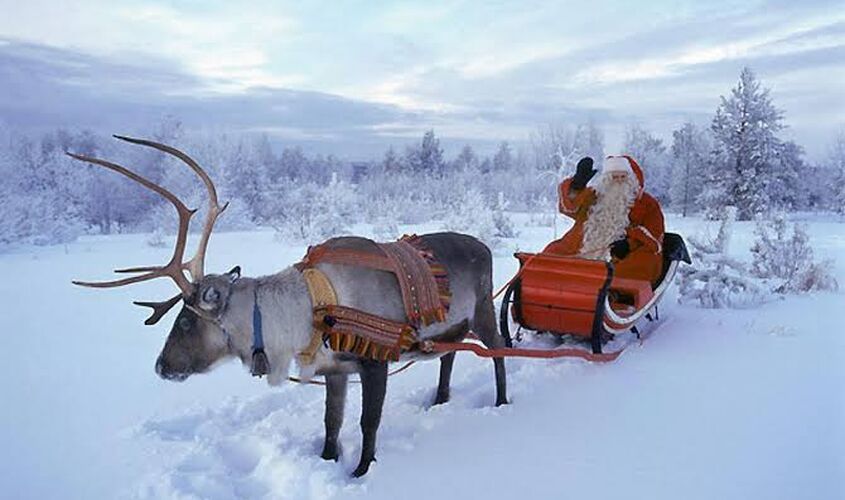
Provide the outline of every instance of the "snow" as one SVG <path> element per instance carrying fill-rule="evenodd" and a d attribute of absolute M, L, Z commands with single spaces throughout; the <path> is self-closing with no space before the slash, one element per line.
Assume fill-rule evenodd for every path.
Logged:
<path fill-rule="evenodd" d="M 375 464 L 363 479 L 350 479 L 360 451 L 360 388 L 351 387 L 341 440 L 343 451 L 340 463 L 321 461 L 323 388 L 291 384 L 272 389 L 233 362 L 179 384 L 159 380 L 152 368 L 169 326 L 170 316 L 155 327 L 144 327 L 145 310 L 131 305 L 132 300 L 162 300 L 176 291 L 167 280 L 105 291 L 77 288 L 69 280 L 108 278 L 112 268 L 166 261 L 171 250 L 146 246 L 149 234 L 85 238 L 66 246 L 28 247 L 0 256 L 2 311 L 0 325 L 5 335 L 0 391 L 0 490 L 5 498 L 478 498 L 532 497 L 689 499 L 806 498 L 845 498 L 845 402 L 841 386 L 845 369 L 845 345 L 838 316 L 844 292 L 789 296 L 748 310 L 708 310 L 678 305 L 671 295 L 660 308 L 664 321 L 643 345 L 635 345 L 613 364 L 591 364 L 578 360 L 507 360 L 510 405 L 495 409 L 492 362 L 460 353 L 453 373 L 452 402 L 431 408 L 439 363 L 421 363 L 390 379 Z M 209 250 L 207 268 L 221 272 L 240 264 L 246 275 L 269 274 L 301 258 L 306 247 L 282 244 L 270 230 L 215 234 Z M 494 283 L 497 288 L 517 269 L 512 250 L 538 250 L 553 237 L 553 228 L 526 225 L 538 215 L 512 214 L 520 238 L 504 240 L 496 254 Z M 845 285 L 845 224 L 832 218 L 808 218 L 807 227 L 817 258 L 836 258 L 835 279 Z M 737 222 L 729 253 L 749 261 L 754 223 Z M 717 227 L 715 223 L 669 216 L 667 228 L 686 236 Z M 440 229 L 436 223 L 398 227 L 403 232 L 424 232 Z M 359 225 L 352 232 L 367 234 L 373 228 Z"/>

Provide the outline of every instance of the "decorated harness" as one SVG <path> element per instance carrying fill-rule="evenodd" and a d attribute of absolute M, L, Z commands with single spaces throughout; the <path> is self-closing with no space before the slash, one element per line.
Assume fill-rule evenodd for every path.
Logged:
<path fill-rule="evenodd" d="M 333 238 L 319 245 L 310 247 L 305 257 L 295 267 L 303 273 L 313 304 L 313 332 L 308 347 L 298 354 L 298 359 L 304 366 L 312 363 L 321 345 L 326 345 L 334 351 L 351 353 L 363 358 L 397 361 L 402 353 L 411 349 L 418 342 L 417 333 L 419 327 L 446 320 L 451 296 L 446 270 L 417 235 L 406 235 L 394 243 L 363 243 L 359 238 Z M 396 277 L 402 297 L 407 322 L 398 322 L 357 309 L 338 304 L 338 298 L 329 278 L 315 266 L 320 263 L 347 265 L 391 272 Z"/>

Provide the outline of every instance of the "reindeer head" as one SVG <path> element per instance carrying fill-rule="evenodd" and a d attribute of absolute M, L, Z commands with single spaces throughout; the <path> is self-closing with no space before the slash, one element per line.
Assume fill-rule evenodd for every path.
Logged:
<path fill-rule="evenodd" d="M 73 281 L 77 285 L 98 288 L 111 288 L 149 280 L 160 277 L 171 277 L 180 289 L 179 294 L 164 302 L 135 302 L 135 304 L 152 308 L 153 314 L 144 322 L 148 325 L 154 325 L 181 300 L 184 304 L 171 329 L 164 347 L 156 363 L 156 372 L 162 377 L 169 380 L 183 380 L 191 374 L 207 371 L 215 362 L 232 354 L 228 336 L 219 325 L 219 319 L 226 309 L 232 286 L 240 276 L 240 268 L 236 268 L 226 274 L 205 276 L 203 271 L 205 254 L 211 232 L 217 218 L 225 209 L 228 204 L 219 206 L 215 186 L 205 171 L 191 158 L 177 149 L 156 142 L 119 136 L 114 136 L 122 140 L 156 149 L 180 159 L 198 175 L 206 187 L 209 198 L 208 211 L 196 254 L 187 262 L 183 261 L 190 220 L 196 210 L 187 209 L 186 205 L 168 190 L 121 166 L 101 159 L 68 153 L 71 157 L 104 167 L 125 176 L 160 195 L 171 203 L 177 211 L 179 222 L 174 253 L 166 265 L 120 269 L 114 272 L 139 274 L 132 277 L 106 282 L 89 282 Z"/>
<path fill-rule="evenodd" d="M 219 361 L 233 355 L 229 334 L 220 325 L 220 319 L 227 310 L 233 286 L 240 277 L 240 267 L 236 267 L 226 274 L 205 276 L 195 284 L 195 293 L 184 300 L 184 304 L 175 321 L 155 365 L 156 374 L 168 380 L 182 381 L 192 374 L 203 373 L 210 369 Z"/>

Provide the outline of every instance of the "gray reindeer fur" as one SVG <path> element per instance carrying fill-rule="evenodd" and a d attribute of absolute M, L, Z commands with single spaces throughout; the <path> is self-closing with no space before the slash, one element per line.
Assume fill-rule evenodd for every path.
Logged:
<path fill-rule="evenodd" d="M 265 350 L 271 366 L 268 383 L 275 385 L 287 380 L 290 363 L 309 343 L 312 333 L 312 305 L 304 279 L 297 269 L 289 268 L 273 275 L 257 278 L 240 277 L 239 270 L 221 275 L 208 275 L 196 284 L 196 293 L 179 314 L 156 364 L 156 370 L 164 379 L 181 380 L 192 374 L 205 372 L 221 360 L 234 356 L 249 366 L 252 349 L 252 312 L 256 296 L 263 320 Z M 456 233 L 436 233 L 422 236 L 423 242 L 446 268 L 449 276 L 452 301 L 446 321 L 421 328 L 417 335 L 422 339 L 459 340 L 471 328 L 488 347 L 503 347 L 504 340 L 497 331 L 492 298 L 492 259 L 488 248 L 474 238 Z M 366 473 L 375 456 L 375 441 L 382 410 L 387 380 L 387 363 L 360 359 L 346 353 L 334 353 L 323 346 L 310 366 L 299 366 L 301 378 L 309 379 L 315 375 L 323 375 L 326 379 L 325 441 L 322 458 L 338 460 L 340 450 L 337 439 L 342 423 L 348 373 L 358 372 L 361 378 L 363 399 L 361 423 L 363 438 L 361 459 L 353 475 L 360 476 Z M 334 287 L 340 304 L 398 321 L 407 322 L 398 283 L 392 273 L 360 267 L 322 263 L 317 266 L 328 276 Z M 449 400 L 449 382 L 455 357 L 453 353 L 441 357 L 441 369 L 435 405 Z M 494 361 L 498 405 L 507 403 L 504 360 L 496 357 Z M 351 243 L 372 244 L 363 238 L 350 238 Z"/>

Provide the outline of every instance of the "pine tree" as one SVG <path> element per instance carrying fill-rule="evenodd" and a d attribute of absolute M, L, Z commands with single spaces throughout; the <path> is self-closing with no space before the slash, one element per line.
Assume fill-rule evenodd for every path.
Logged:
<path fill-rule="evenodd" d="M 722 210 L 720 226 L 716 238 L 689 237 L 693 265 L 679 268 L 679 303 L 695 303 L 706 308 L 745 307 L 763 302 L 766 296 L 764 288 L 750 274 L 744 263 L 729 256 L 729 248 L 736 211 L 734 207 L 727 206 Z"/>
<path fill-rule="evenodd" d="M 311 180 L 310 174 L 313 170 L 309 168 L 309 161 L 299 147 L 291 148 L 287 147 L 283 149 L 278 165 L 280 174 L 285 177 L 292 180 L 307 178 Z"/>
<path fill-rule="evenodd" d="M 409 147 L 406 152 L 406 159 L 412 171 L 417 173 L 421 172 L 438 177 L 442 177 L 445 172 L 445 162 L 443 158 L 443 151 L 440 145 L 439 141 L 436 137 L 433 130 L 428 130 L 424 135 L 419 146 Z"/>
<path fill-rule="evenodd" d="M 478 168 L 478 159 L 473 149 L 470 145 L 464 145 L 461 151 L 454 161 L 454 169 L 460 171 L 469 169 Z"/>
<path fill-rule="evenodd" d="M 268 177 L 267 166 L 272 163 L 272 156 L 262 159 L 260 143 L 252 142 L 248 143 L 241 139 L 233 148 L 223 179 L 223 187 L 230 200 L 239 200 L 246 207 L 250 214 L 250 221 L 259 222 L 261 213 L 262 196 L 268 186 Z"/>
<path fill-rule="evenodd" d="M 792 141 L 785 141 L 780 144 L 773 165 L 773 175 L 772 184 L 770 188 L 772 205 L 780 210 L 800 209 L 807 208 L 809 191 L 807 187 L 808 182 L 803 179 L 801 174 L 805 172 L 808 168 L 803 159 L 804 152 L 803 148 Z"/>
<path fill-rule="evenodd" d="M 583 156 L 589 156 L 598 161 L 604 158 L 604 132 L 592 121 L 580 124 L 576 129 L 574 140 L 574 149 Z"/>
<path fill-rule="evenodd" d="M 832 261 L 815 262 L 813 254 L 813 250 L 809 242 L 809 236 L 805 229 L 796 223 L 791 226 L 792 234 L 788 235 L 789 225 L 782 213 L 769 220 L 759 220 L 754 231 L 757 238 L 751 248 L 753 259 L 751 271 L 756 277 L 766 280 L 769 288 L 778 293 L 799 293 L 817 290 L 836 290 L 839 286 L 829 270 L 833 267 Z"/>
<path fill-rule="evenodd" d="M 778 203 L 775 191 L 779 185 L 777 156 L 781 149 L 781 142 L 777 135 L 784 127 L 782 123 L 783 113 L 772 104 L 768 89 L 763 89 L 750 68 L 743 68 L 738 85 L 731 92 L 730 98 L 722 97 L 711 126 L 714 143 L 713 157 L 708 177 L 708 188 L 702 194 L 699 201 L 705 206 L 713 208 L 730 205 L 738 207 L 738 220 L 749 220 L 756 214 L 766 213 Z"/>
<path fill-rule="evenodd" d="M 631 125 L 626 132 L 626 139 L 623 151 L 634 158 L 643 169 L 647 191 L 664 204 L 668 204 L 669 200 L 670 170 L 669 163 L 666 153 L 666 148 L 661 140 L 639 125 Z"/>
<path fill-rule="evenodd" d="M 493 158 L 492 163 L 493 170 L 500 172 L 508 171 L 512 168 L 514 161 L 512 153 L 509 144 L 506 142 L 502 142 Z"/>
<path fill-rule="evenodd" d="M 499 191 L 497 198 L 497 202 L 493 208 L 493 219 L 496 230 L 495 236 L 501 238 L 513 238 L 518 236 L 519 234 L 514 227 L 513 220 L 505 213 L 509 205 L 507 201 L 505 201 L 504 192 Z"/>
<path fill-rule="evenodd" d="M 673 167 L 671 171 L 670 198 L 673 206 L 680 209 L 684 217 L 697 208 L 696 200 L 702 191 L 708 160 L 709 142 L 705 131 L 698 129 L 692 122 L 687 122 L 679 129 L 673 132 L 673 143 L 671 149 Z"/>
<path fill-rule="evenodd" d="M 845 129 L 843 129 L 836 135 L 828 157 L 828 166 L 833 182 L 831 201 L 832 208 L 839 213 L 845 215 Z"/>
<path fill-rule="evenodd" d="M 381 163 L 382 171 L 387 174 L 397 174 L 402 172 L 405 170 L 405 166 L 392 147 L 390 147 L 385 153 Z"/>

